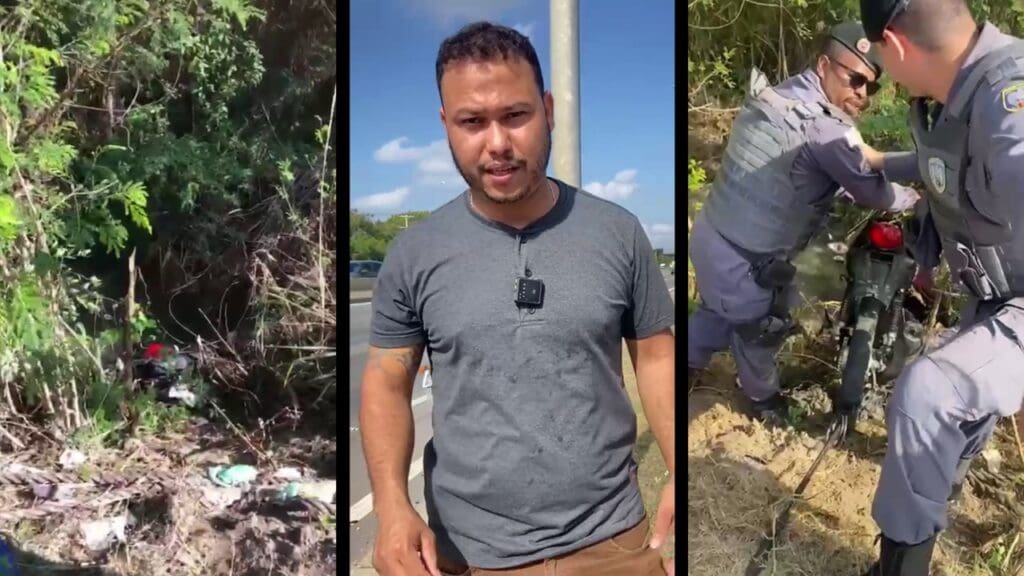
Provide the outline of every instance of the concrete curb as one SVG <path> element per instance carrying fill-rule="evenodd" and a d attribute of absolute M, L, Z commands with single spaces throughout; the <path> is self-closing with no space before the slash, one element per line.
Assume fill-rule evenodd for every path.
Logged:
<path fill-rule="evenodd" d="M 363 303 L 372 301 L 373 295 L 373 291 L 351 291 L 350 294 L 350 304 L 359 303 Z"/>

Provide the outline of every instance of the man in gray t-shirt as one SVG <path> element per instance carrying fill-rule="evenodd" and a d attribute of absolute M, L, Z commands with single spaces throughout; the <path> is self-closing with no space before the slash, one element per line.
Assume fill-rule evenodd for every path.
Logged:
<path fill-rule="evenodd" d="M 383 576 L 467 574 L 470 568 L 509 570 L 507 576 L 525 575 L 552 565 L 562 576 L 661 575 L 674 573 L 674 563 L 663 563 L 657 550 L 670 533 L 675 511 L 674 379 L 674 306 L 639 220 L 623 208 L 546 176 L 553 112 L 551 94 L 545 91 L 536 55 L 527 38 L 508 28 L 478 22 L 443 42 L 436 62 L 442 119 L 456 164 L 470 189 L 400 235 L 389 249 L 374 293 L 371 347 L 363 384 L 360 422 L 379 524 L 373 564 Z M 670 472 L 650 534 L 638 486 L 633 452 L 637 421 L 622 383 L 623 338 L 634 361 L 642 405 Z M 411 507 L 406 481 L 414 442 L 410 399 L 416 371 L 425 350 L 432 366 L 434 435 L 424 455 L 429 528 Z"/>

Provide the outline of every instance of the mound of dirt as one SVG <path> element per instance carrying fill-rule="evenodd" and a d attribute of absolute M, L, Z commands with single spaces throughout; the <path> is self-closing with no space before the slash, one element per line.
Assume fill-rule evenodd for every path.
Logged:
<path fill-rule="evenodd" d="M 718 403 L 691 423 L 688 438 L 688 574 L 715 576 L 743 573 L 761 538 L 772 529 L 773 518 L 821 449 L 821 441 L 799 432 L 770 430 Z M 877 466 L 841 452 L 829 452 L 806 493 L 806 501 L 795 505 L 786 543 L 778 548 L 772 560 L 778 568 L 777 574 L 855 574 L 872 560 L 875 528 L 869 514 L 872 492 L 878 476 Z"/>
<path fill-rule="evenodd" d="M 822 448 L 822 438 L 797 429 L 768 429 L 742 413 L 740 396 L 730 386 L 703 386 L 689 395 L 687 514 L 687 574 L 699 576 L 743 575 L 762 538 L 774 533 L 773 522 Z M 784 537 L 777 540 L 775 550 L 768 560 L 768 575 L 861 575 L 878 556 L 877 527 L 869 514 L 884 452 L 884 429 L 877 423 L 866 423 L 861 429 L 866 431 L 849 446 L 828 452 L 802 498 L 794 505 Z M 963 501 L 951 510 L 951 528 L 941 535 L 933 563 L 933 575 L 962 576 L 1013 572 L 991 572 L 984 567 L 984 558 L 1009 542 L 990 537 L 1006 530 L 1005 514 L 989 502 L 975 496 L 969 486 Z"/>

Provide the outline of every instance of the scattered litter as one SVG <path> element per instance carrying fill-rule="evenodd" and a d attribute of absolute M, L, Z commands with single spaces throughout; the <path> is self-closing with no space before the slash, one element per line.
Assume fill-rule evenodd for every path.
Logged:
<path fill-rule="evenodd" d="M 126 515 L 85 522 L 80 525 L 80 532 L 86 547 L 93 552 L 104 552 L 117 542 L 126 542 L 125 530 L 130 518 Z"/>
<path fill-rule="evenodd" d="M 273 477 L 277 479 L 292 481 L 296 481 L 302 479 L 302 474 L 299 469 L 292 467 L 286 467 L 278 470 L 274 473 Z"/>
<path fill-rule="evenodd" d="M 995 448 L 990 448 L 982 451 L 981 455 L 989 471 L 994 474 L 999 474 L 1000 468 L 1003 461 L 1003 458 L 999 451 Z"/>
<path fill-rule="evenodd" d="M 47 472 L 43 470 L 16 462 L 9 465 L 4 471 L 13 474 L 43 474 Z"/>
<path fill-rule="evenodd" d="M 13 551 L 5 539 L 0 538 L 0 574 L 7 576 L 19 576 L 18 565 Z"/>
<path fill-rule="evenodd" d="M 211 467 L 208 471 L 208 475 L 211 481 L 220 486 L 225 487 L 231 487 L 247 485 L 255 480 L 258 475 L 258 471 L 255 467 L 248 465 L 234 465 L 229 467 L 219 466 Z"/>
<path fill-rule="evenodd" d="M 203 499 L 209 506 L 218 510 L 222 510 L 233 504 L 242 498 L 243 494 L 242 489 L 237 487 L 226 487 L 224 488 L 207 486 L 202 489 Z"/>
<path fill-rule="evenodd" d="M 826 245 L 834 254 L 842 256 L 849 252 L 849 246 L 842 242 L 831 242 Z"/>
<path fill-rule="evenodd" d="M 64 469 L 72 469 L 86 462 L 87 458 L 82 452 L 72 449 L 68 449 L 63 452 L 59 458 L 59 462 Z"/>
<path fill-rule="evenodd" d="M 71 500 L 74 495 L 74 488 L 68 485 L 56 484 L 31 484 L 33 495 L 37 498 L 45 500 L 64 501 Z"/>
<path fill-rule="evenodd" d="M 283 487 L 279 493 L 280 500 L 287 500 L 298 497 L 301 497 L 322 502 L 326 504 L 333 504 L 336 493 L 336 481 L 329 481 L 301 483 L 292 482 Z"/>
<path fill-rule="evenodd" d="M 196 395 L 180 384 L 177 384 L 170 387 L 167 391 L 167 397 L 172 400 L 177 400 L 190 408 L 196 406 Z"/>

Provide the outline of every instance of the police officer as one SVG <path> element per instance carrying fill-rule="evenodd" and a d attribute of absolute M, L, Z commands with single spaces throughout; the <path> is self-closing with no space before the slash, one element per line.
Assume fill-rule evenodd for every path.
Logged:
<path fill-rule="evenodd" d="M 792 282 L 796 270 L 790 262 L 825 225 L 834 199 L 844 193 L 863 207 L 898 211 L 910 208 L 919 197 L 913 190 L 890 182 L 866 164 L 855 122 L 877 89 L 881 66 L 859 22 L 847 22 L 830 29 L 815 65 L 771 88 L 758 70 L 753 71 L 749 94 L 736 119 L 721 167 L 705 206 L 695 219 L 690 246 L 701 303 L 688 320 L 688 373 L 691 380 L 707 366 L 713 353 L 730 348 L 736 361 L 739 386 L 751 400 L 755 416 L 771 424 L 782 424 L 787 404 L 780 394 L 775 356 L 794 327 L 789 311 L 798 296 Z M 843 407 L 852 414 L 856 406 Z"/>
<path fill-rule="evenodd" d="M 937 534 L 946 527 L 948 502 L 971 460 L 988 441 L 999 418 L 1019 411 L 1024 394 L 1024 220 L 1024 44 L 987 23 L 979 27 L 963 0 L 860 0 L 865 29 L 887 71 L 915 97 L 911 102 L 910 123 L 917 149 L 915 158 L 866 152 L 869 162 L 895 179 L 922 179 L 926 186 L 913 252 L 921 268 L 932 268 L 944 256 L 961 289 L 969 295 L 956 336 L 907 366 L 897 381 L 887 412 L 888 443 L 872 513 L 882 532 L 880 561 L 867 573 L 873 576 L 927 576 Z"/>

